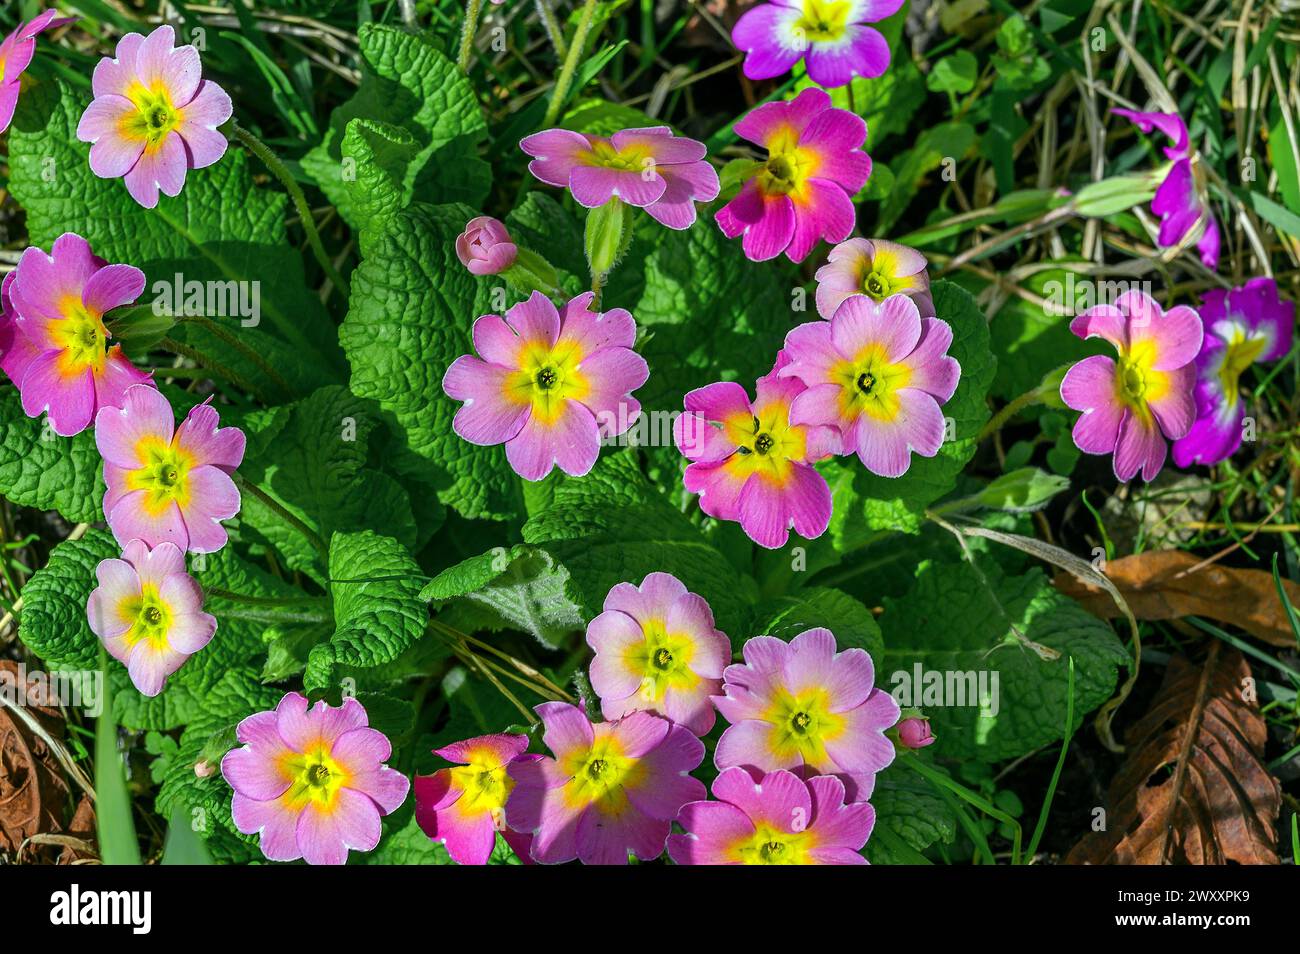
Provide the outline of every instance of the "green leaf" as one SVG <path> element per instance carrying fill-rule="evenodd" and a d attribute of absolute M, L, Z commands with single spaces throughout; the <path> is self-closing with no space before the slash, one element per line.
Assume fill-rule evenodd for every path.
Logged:
<path fill-rule="evenodd" d="M 873 529 L 896 529 L 916 533 L 924 517 L 924 509 L 952 490 L 960 472 L 976 451 L 978 433 L 990 415 L 985 399 L 997 365 L 989 346 L 988 324 L 971 294 L 956 285 L 943 279 L 932 286 L 936 315 L 952 327 L 954 338 L 948 353 L 961 365 L 961 378 L 954 396 L 941 407 L 950 430 L 936 457 L 926 458 L 913 454 L 908 472 L 896 479 L 878 477 L 860 467 L 852 485 L 861 500 L 867 526 Z"/>
<path fill-rule="evenodd" d="M 873 864 L 907 864 L 915 860 L 906 849 L 898 847 L 899 843 L 917 852 L 921 852 L 936 844 L 952 844 L 956 834 L 956 819 L 950 806 L 936 794 L 932 787 L 908 767 L 895 765 L 878 775 L 870 801 L 876 812 L 876 825 L 864 852 Z"/>
<path fill-rule="evenodd" d="M 940 740 L 935 749 L 946 758 L 991 762 L 1014 758 L 1060 739 L 1067 715 L 1068 656 L 1076 659 L 1075 727 L 1113 692 L 1119 667 L 1128 659 L 1112 628 L 1054 589 L 1038 568 L 1020 576 L 1007 576 L 993 560 L 980 559 L 981 576 L 967 563 L 922 563 L 911 591 L 901 599 L 886 598 L 881 624 L 887 646 L 879 673 L 901 704 L 923 708 Z M 1060 654 L 1052 660 L 1016 637 L 1016 630 L 1028 642 Z M 921 666 L 922 682 L 915 680 L 915 666 Z M 979 699 L 980 688 L 988 691 L 988 702 Z"/>
<path fill-rule="evenodd" d="M 974 55 L 967 50 L 962 49 L 937 61 L 926 79 L 926 87 L 933 91 L 944 92 L 967 93 L 973 89 L 978 76 L 978 63 Z"/>
<path fill-rule="evenodd" d="M 261 356 L 296 392 L 303 393 L 336 377 L 341 368 L 333 327 L 318 297 L 306 287 L 301 255 L 286 239 L 284 194 L 254 187 L 245 152 L 234 146 L 213 166 L 188 172 L 184 189 L 177 198 L 162 196 L 156 209 L 143 209 L 127 193 L 121 180 L 98 179 L 88 168 L 88 146 L 75 138 L 76 125 L 89 100 L 58 81 L 39 84 L 23 93 L 10 135 L 11 190 L 26 212 L 30 244 L 48 249 L 57 236 L 69 230 L 85 237 L 96 254 L 112 262 L 127 262 L 143 270 L 148 278 L 146 296 L 183 299 L 190 294 L 183 285 L 196 281 L 230 312 L 230 288 L 251 304 L 257 294 L 259 326 L 245 326 L 238 315 L 213 316 L 236 340 Z M 242 351 L 194 324 L 176 329 L 177 335 L 253 382 L 267 378 L 261 366 Z"/>
<path fill-rule="evenodd" d="M 979 506 L 1014 512 L 1030 512 L 1042 509 L 1058 494 L 1069 488 L 1071 482 L 1066 478 L 1047 473 L 1035 467 L 1023 467 L 995 479 L 976 496 Z"/>
<path fill-rule="evenodd" d="M 821 627 L 833 632 L 840 650 L 854 647 L 866 650 L 873 659 L 880 659 L 884 650 L 880 628 L 868 608 L 855 598 L 839 590 L 823 587 L 808 587 L 792 595 L 784 596 L 760 605 L 752 628 L 755 635 L 769 635 L 788 641 L 807 629 Z M 742 640 L 732 643 L 738 650 Z"/>
<path fill-rule="evenodd" d="M 531 634 L 548 648 L 558 648 L 568 636 L 583 629 L 586 620 L 568 595 L 569 572 L 545 551 L 521 544 L 508 550 L 500 547 L 449 568 L 430 581 L 420 593 L 422 599 L 450 603 L 439 612 L 439 619 L 449 626 L 467 631 L 514 629 Z"/>
<path fill-rule="evenodd" d="M 756 588 L 752 580 L 737 573 L 729 562 L 671 502 L 656 491 L 640 472 L 634 451 L 604 454 L 588 477 L 559 481 L 550 504 L 529 519 L 522 530 L 525 541 L 544 550 L 570 573 L 566 590 L 588 621 L 599 613 L 609 589 L 623 581 L 639 584 L 652 570 L 674 574 L 690 590 L 705 598 L 713 609 L 719 629 L 736 639 L 746 632 Z"/>
<path fill-rule="evenodd" d="M 96 821 L 101 858 L 105 865 L 140 865 L 141 859 L 132 813 L 131 800 L 127 786 L 126 765 L 118 746 L 117 724 L 112 715 L 111 689 L 107 689 L 104 710 L 97 719 L 95 731 L 95 767 Z M 99 663 L 102 671 L 108 655 L 100 650 Z"/>
<path fill-rule="evenodd" d="M 440 202 L 462 201 L 475 207 L 484 200 L 491 182 L 491 167 L 477 155 L 477 147 L 488 132 L 471 83 L 429 35 L 410 33 L 395 26 L 367 23 L 357 31 L 364 76 L 355 95 L 334 111 L 322 143 L 303 157 L 302 165 L 350 225 L 359 230 L 382 224 L 373 217 L 378 209 L 391 212 L 406 206 L 417 192 L 432 195 Z M 389 145 L 413 144 L 376 150 L 375 134 L 381 124 L 391 128 L 383 133 Z M 366 127 L 354 132 L 349 125 L 359 118 Z M 373 186 L 384 189 L 382 197 L 368 190 Z M 383 172 L 364 166 L 375 161 Z M 391 132 L 392 127 L 406 134 L 403 138 Z M 368 139 L 371 149 L 359 148 Z"/>
<path fill-rule="evenodd" d="M 56 511 L 73 523 L 92 522 L 102 519 L 101 502 L 104 487 L 101 475 L 101 462 L 92 431 L 88 430 L 71 438 L 60 437 L 49 429 L 45 420 L 30 418 L 23 412 L 19 393 L 7 385 L 0 389 L 0 494 L 16 505 Z"/>
<path fill-rule="evenodd" d="M 418 203 L 400 213 L 389 227 L 373 238 L 372 251 L 353 273 L 349 313 L 338 334 L 352 368 L 351 389 L 358 397 L 377 401 L 404 444 L 392 456 L 392 466 L 400 473 L 417 477 L 436 486 L 438 499 L 468 518 L 509 519 L 520 510 L 518 483 L 501 447 L 478 447 L 463 440 L 452 431 L 452 419 L 459 405 L 444 394 L 440 385 L 447 367 L 460 355 L 473 352 L 469 332 L 476 317 L 491 310 L 487 288 L 460 266 L 454 254 L 454 240 L 474 211 L 463 206 L 428 206 Z"/>
<path fill-rule="evenodd" d="M 954 164 L 963 157 L 975 143 L 975 131 L 969 124 L 958 122 L 946 122 L 928 128 L 917 137 L 915 145 L 890 164 L 896 179 L 895 188 L 882 205 L 877 230 L 877 234 L 887 234 L 914 198 L 926 176 L 949 160 Z"/>
<path fill-rule="evenodd" d="M 413 135 L 401 127 L 358 117 L 348 124 L 341 145 L 342 157 L 355 165 L 353 175 L 344 180 L 353 208 L 363 256 L 367 253 L 370 231 L 381 227 L 409 203 L 411 197 L 404 178 L 419 151 L 419 143 Z"/>
<path fill-rule="evenodd" d="M 22 589 L 23 609 L 20 619 L 19 636 L 26 647 L 53 669 L 96 669 L 101 644 L 90 628 L 86 613 L 86 603 L 96 584 L 95 568 L 101 560 L 118 557 L 119 549 L 111 534 L 90 528 L 81 539 L 64 541 L 53 548 L 45 566 L 35 572 Z"/>
<path fill-rule="evenodd" d="M 194 830 L 190 819 L 183 811 L 175 811 L 171 819 L 167 831 L 160 865 L 213 865 L 212 857 L 203 841 Z"/>
<path fill-rule="evenodd" d="M 408 549 L 414 546 L 418 532 L 408 493 L 394 478 L 369 464 L 385 433 L 377 405 L 354 397 L 345 387 L 331 385 L 292 405 L 248 416 L 245 430 L 257 435 L 256 450 L 247 454 L 240 473 L 313 529 L 323 541 L 334 533 L 370 529 L 395 539 Z M 324 569 L 317 551 L 303 535 L 251 494 L 245 497 L 240 519 L 273 544 L 291 568 L 306 571 L 322 582 Z"/>
<path fill-rule="evenodd" d="M 425 602 L 419 598 L 422 580 L 418 565 L 399 541 L 368 531 L 334 534 L 330 544 L 330 582 L 336 629 L 328 642 L 317 645 L 309 655 L 303 683 L 308 690 L 329 687 L 336 665 L 373 668 L 393 661 L 424 633 L 428 618 Z"/>

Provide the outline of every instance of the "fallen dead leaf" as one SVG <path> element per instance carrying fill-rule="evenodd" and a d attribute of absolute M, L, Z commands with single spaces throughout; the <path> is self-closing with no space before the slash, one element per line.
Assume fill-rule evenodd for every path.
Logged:
<path fill-rule="evenodd" d="M 1211 564 L 1194 570 L 1203 560 L 1183 550 L 1151 551 L 1106 562 L 1104 572 L 1121 593 L 1138 619 L 1167 620 L 1195 615 L 1234 625 L 1275 646 L 1295 647 L 1296 642 L 1270 572 Z M 1099 588 L 1088 586 L 1065 574 L 1058 574 L 1054 582 L 1057 589 L 1079 601 L 1087 610 L 1105 619 L 1122 615 L 1110 597 Z M 1293 605 L 1300 606 L 1300 586 L 1287 580 L 1282 582 Z"/>
<path fill-rule="evenodd" d="M 44 836 L 69 836 L 94 843 L 94 805 L 84 796 L 71 823 L 67 822 L 71 801 L 70 785 L 55 755 L 48 746 L 5 706 L 0 706 L 0 851 L 29 863 L 69 863 L 94 856 L 78 846 L 64 841 L 45 841 Z M 62 739 L 65 725 L 62 715 L 56 706 L 39 704 L 40 685 L 30 682 L 25 712 L 34 718 L 51 738 Z M 0 659 L 0 670 L 16 683 L 20 673 L 18 664 Z"/>
<path fill-rule="evenodd" d="M 1205 662 L 1197 664 L 1180 655 L 1171 659 L 1163 682 L 1147 713 L 1126 733 L 1131 754 L 1109 786 L 1106 799 L 1106 831 L 1088 833 L 1067 855 L 1066 864 L 1278 864 L 1276 825 L 1281 799 L 1280 787 L 1261 762 L 1267 729 L 1255 703 L 1246 700 L 1243 690 L 1252 674 L 1241 653 L 1212 640 Z"/>

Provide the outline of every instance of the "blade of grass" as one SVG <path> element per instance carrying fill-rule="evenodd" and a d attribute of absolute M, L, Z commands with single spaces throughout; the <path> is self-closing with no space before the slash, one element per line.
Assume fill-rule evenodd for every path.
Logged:
<path fill-rule="evenodd" d="M 1036 825 L 1025 853 L 1027 859 L 1032 859 L 1036 853 L 1039 842 L 1044 832 L 1051 806 L 1072 738 L 1073 730 L 1075 666 L 1073 656 L 1068 657 L 1067 708 L 1067 716 L 1060 753 L 1047 789 L 1043 805 Z"/>
<path fill-rule="evenodd" d="M 178 807 L 173 813 L 167 832 L 161 861 L 161 865 L 212 865 L 214 862 L 203 841 L 193 829 L 188 816 L 182 807 Z"/>
<path fill-rule="evenodd" d="M 95 752 L 96 819 L 101 858 L 105 865 L 140 865 L 141 859 L 123 762 L 117 747 L 117 722 L 114 714 L 111 684 L 107 671 L 106 653 L 101 648 L 99 669 L 103 674 L 103 708 L 96 725 Z"/>
<path fill-rule="evenodd" d="M 1274 552 L 1272 562 L 1272 572 L 1274 581 L 1280 600 L 1286 611 L 1290 627 L 1298 645 L 1300 645 L 1300 620 L 1282 584 L 1278 566 L 1278 554 Z"/>

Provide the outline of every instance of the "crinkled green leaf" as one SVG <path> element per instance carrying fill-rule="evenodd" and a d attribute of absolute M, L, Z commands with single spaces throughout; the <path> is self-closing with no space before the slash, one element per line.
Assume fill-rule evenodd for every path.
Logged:
<path fill-rule="evenodd" d="M 36 85 L 22 96 L 9 136 L 12 191 L 26 212 L 30 243 L 48 249 L 56 237 L 69 230 L 86 238 L 95 252 L 111 262 L 127 262 L 143 270 L 149 280 L 142 301 L 156 300 L 165 290 L 170 302 L 177 274 L 185 282 L 216 282 L 214 296 L 228 297 L 228 282 L 258 282 L 259 325 L 245 328 L 238 317 L 222 316 L 219 322 L 243 345 L 260 355 L 296 393 L 304 393 L 336 377 L 341 369 L 333 328 L 317 295 L 307 288 L 300 253 L 286 241 L 285 216 L 287 198 L 279 192 L 255 187 L 244 150 L 234 145 L 215 165 L 188 173 L 184 189 L 177 198 L 161 197 L 156 210 L 144 209 L 131 199 L 120 180 L 99 179 L 89 170 L 88 146 L 75 138 L 76 125 L 90 99 L 55 80 Z M 246 353 L 190 323 L 174 333 L 275 394 L 276 386 Z M 250 283 L 242 288 L 251 304 L 254 287 Z"/>
<path fill-rule="evenodd" d="M 425 194 L 440 202 L 462 201 L 475 206 L 483 201 L 491 182 L 491 167 L 477 155 L 477 147 L 488 131 L 470 82 L 429 35 L 411 33 L 392 25 L 363 24 L 357 34 L 364 69 L 362 82 L 354 96 L 334 111 L 323 141 L 303 158 L 302 164 L 349 224 L 358 229 L 374 226 L 375 197 L 364 195 L 370 182 L 386 190 L 396 184 L 399 202 L 392 207 L 387 197 L 379 203 L 389 212 L 406 205 L 414 194 Z M 351 122 L 359 118 L 401 129 L 416 146 L 412 152 L 349 150 L 344 141 Z M 381 179 L 362 165 L 376 159 L 385 168 Z M 344 165 L 345 157 L 356 165 Z"/>
<path fill-rule="evenodd" d="M 101 503 L 104 487 L 101 475 L 101 461 L 91 430 L 70 438 L 59 437 L 49 428 L 44 418 L 32 419 L 23 412 L 19 395 L 15 389 L 6 386 L 0 389 L 0 494 L 17 505 L 57 511 L 70 522 L 93 522 L 102 518 Z"/>
<path fill-rule="evenodd" d="M 423 599 L 451 602 L 439 612 L 439 619 L 448 625 L 472 631 L 514 629 L 529 633 L 550 649 L 558 647 L 566 637 L 585 628 L 585 617 L 568 594 L 569 572 L 546 551 L 523 545 L 508 549 L 498 548 L 445 570 L 432 580 L 420 594 Z"/>
<path fill-rule="evenodd" d="M 734 638 L 745 631 L 756 594 L 752 579 L 741 576 L 719 551 L 704 538 L 699 529 L 654 488 L 639 471 L 634 450 L 605 454 L 587 477 L 557 482 L 551 503 L 528 520 L 523 529 L 524 540 L 545 550 L 569 572 L 568 592 L 588 621 L 600 612 L 609 589 L 620 582 L 640 583 L 650 571 L 669 572 L 710 603 L 720 629 Z"/>
<path fill-rule="evenodd" d="M 1061 739 L 1066 722 L 1068 657 L 1073 656 L 1076 664 L 1074 713 L 1076 726 L 1114 691 L 1119 668 L 1128 658 L 1110 626 L 1055 590 L 1038 568 L 1020 576 L 1006 576 L 994 560 L 980 559 L 981 578 L 969 563 L 924 563 L 918 568 L 914 587 L 901 599 L 886 598 L 881 624 L 887 649 L 877 671 L 879 681 L 904 704 L 923 708 L 940 740 L 936 748 L 945 758 L 996 761 L 1013 758 Z M 927 691 L 927 683 L 915 686 L 914 665 L 944 680 L 945 694 L 930 698 L 914 694 Z M 985 705 L 970 688 L 978 683 L 959 674 L 987 672 L 985 687 L 990 690 L 991 702 Z M 1016 638 L 1015 630 L 1025 639 L 1060 654 L 1050 661 Z M 902 688 L 912 688 L 914 696 L 900 695 Z M 992 674 L 997 673 L 997 692 L 993 692 Z M 952 672 L 952 692 L 945 691 Z M 963 699 L 956 698 L 960 680 Z"/>
<path fill-rule="evenodd" d="M 86 613 L 86 604 L 90 594 L 97 584 L 95 570 L 99 561 L 119 556 L 119 549 L 111 534 L 91 528 L 80 539 L 63 541 L 52 549 L 46 565 L 35 572 L 22 589 L 23 608 L 20 618 L 19 636 L 28 649 L 54 669 L 95 669 L 98 665 L 100 642 L 90 628 Z"/>
<path fill-rule="evenodd" d="M 424 580 L 414 559 L 397 540 L 368 531 L 334 534 L 330 544 L 330 587 L 334 605 L 335 631 L 328 642 L 317 645 L 310 653 L 303 684 L 310 690 L 330 686 L 336 665 L 370 668 L 392 662 L 423 634 L 428 620 L 427 607 L 419 595 Z"/>
<path fill-rule="evenodd" d="M 905 852 L 893 847 L 897 840 L 919 853 L 936 844 L 951 844 L 955 838 L 957 822 L 951 807 L 922 779 L 913 771 L 901 766 L 892 766 L 878 777 L 870 801 L 876 812 L 876 820 L 873 834 L 866 847 L 865 854 L 873 864 L 907 864 L 912 862 Z"/>
<path fill-rule="evenodd" d="M 469 274 L 455 259 L 454 240 L 474 211 L 464 206 L 427 206 L 418 203 L 398 215 L 390 227 L 374 238 L 371 252 L 353 274 L 349 315 L 340 329 L 340 340 L 352 367 L 351 389 L 358 397 L 376 400 L 405 444 L 394 456 L 393 467 L 433 483 L 442 502 L 470 518 L 508 519 L 520 509 L 518 479 L 508 465 L 502 447 L 478 447 L 463 440 L 452 431 L 452 419 L 459 405 L 444 394 L 440 385 L 446 369 L 459 355 L 471 353 L 470 330 L 476 317 L 491 310 L 487 284 Z"/>
<path fill-rule="evenodd" d="M 416 543 L 416 524 L 407 492 L 392 476 L 370 466 L 372 438 L 378 443 L 384 431 L 375 404 L 354 397 L 346 388 L 331 385 L 294 404 L 247 417 L 247 431 L 269 430 L 274 439 L 257 441 L 256 453 L 247 453 L 240 473 L 275 499 L 316 532 L 322 540 L 328 540 L 334 532 L 368 529 L 392 537 L 408 549 Z M 245 495 L 240 519 L 273 544 L 291 566 L 323 580 L 323 560 L 303 535 L 254 496 Z"/>
<path fill-rule="evenodd" d="M 769 635 L 788 641 L 807 629 L 822 627 L 832 631 L 841 650 L 853 647 L 865 649 L 875 661 L 881 658 L 883 646 L 880 628 L 868 608 L 855 598 L 841 591 L 825 587 L 810 587 L 760 605 L 756 612 L 752 635 Z M 733 635 L 733 644 L 738 650 L 743 642 Z"/>

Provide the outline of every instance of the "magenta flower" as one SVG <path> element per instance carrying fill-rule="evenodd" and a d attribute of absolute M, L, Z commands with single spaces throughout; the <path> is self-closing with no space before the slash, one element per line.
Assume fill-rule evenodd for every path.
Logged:
<path fill-rule="evenodd" d="M 55 240 L 49 255 L 34 247 L 27 249 L 3 285 L 5 319 L 0 334 L 0 366 L 21 391 L 24 411 L 33 418 L 47 412 L 52 430 L 63 437 L 77 434 L 91 424 L 99 408 L 119 406 L 128 387 L 151 381 L 149 374 L 137 370 L 123 354 L 120 345 L 109 345 L 103 316 L 112 309 L 130 303 L 142 293 L 146 279 L 142 271 L 124 263 L 110 265 L 93 254 L 85 238 L 67 232 Z"/>
<path fill-rule="evenodd" d="M 742 69 L 748 78 L 757 80 L 773 78 L 788 73 L 800 59 L 805 59 L 809 79 L 823 87 L 845 86 L 856 76 L 871 78 L 883 75 L 890 63 L 889 43 L 880 32 L 864 24 L 885 19 L 901 9 L 903 0 L 774 0 L 751 8 L 736 23 L 732 35 L 734 46 L 747 53 Z"/>
<path fill-rule="evenodd" d="M 88 623 L 112 657 L 125 664 L 133 684 L 142 694 L 152 697 L 161 693 L 168 677 L 212 639 L 218 623 L 214 617 L 202 611 L 203 595 L 199 586 L 186 571 L 184 552 L 168 541 L 150 550 L 142 540 L 129 541 L 120 559 L 102 560 L 95 569 L 99 585 L 90 595 L 87 606 Z"/>
<path fill-rule="evenodd" d="M 706 796 L 704 786 L 688 774 L 702 762 L 705 747 L 689 730 L 646 712 L 635 712 L 617 721 L 592 724 L 580 708 L 555 701 L 536 707 L 544 727 L 543 739 L 555 757 L 510 764 L 507 771 L 516 784 L 506 803 L 506 819 L 512 830 L 534 834 L 530 856 L 539 863 L 550 864 L 579 859 L 585 864 L 627 864 L 629 852 L 645 862 L 661 855 L 672 824 L 683 804 Z"/>
<path fill-rule="evenodd" d="M 720 770 L 739 766 L 759 775 L 781 769 L 796 770 L 801 776 L 834 775 L 844 782 L 851 801 L 865 801 L 873 790 L 875 774 L 890 764 L 896 751 L 884 732 L 896 724 L 901 711 L 892 696 L 874 686 L 874 665 L 867 651 L 854 647 L 838 653 L 835 638 L 828 629 L 816 628 L 801 633 L 788 643 L 769 635 L 752 638 L 743 647 L 744 664 L 730 665 L 724 673 L 724 696 L 715 697 L 715 704 L 731 725 L 723 732 L 715 751 L 715 764 Z"/>
<path fill-rule="evenodd" d="M 1074 444 L 1087 454 L 1113 454 L 1113 468 L 1118 481 L 1128 481 L 1141 471 L 1144 481 L 1152 481 L 1163 466 L 1167 451 L 1165 438 L 1176 440 L 1187 435 L 1195 419 L 1193 388 L 1196 378 L 1195 360 L 1203 341 L 1202 321 L 1195 310 L 1181 305 L 1166 312 L 1144 292 L 1130 291 L 1121 296 L 1114 305 L 1101 304 L 1073 319 L 1069 328 L 1080 338 L 1102 337 L 1115 346 L 1119 362 L 1103 354 L 1083 359 L 1069 369 L 1060 385 L 1061 398 L 1068 407 L 1084 412 L 1073 427 Z"/>
<path fill-rule="evenodd" d="M 506 769 L 516 761 L 535 761 L 542 756 L 525 754 L 528 744 L 527 735 L 492 734 L 469 739 L 435 750 L 435 754 L 460 766 L 440 770 L 429 776 L 417 776 L 414 781 L 416 822 L 430 838 L 444 843 L 451 858 L 461 865 L 485 865 L 491 856 L 498 831 L 521 858 L 527 859 L 531 838 L 511 831 L 505 822 L 505 803 L 515 784 Z"/>
<path fill-rule="evenodd" d="M 21 76 L 30 64 L 34 55 L 37 37 L 41 32 L 74 22 L 76 18 L 66 18 L 56 19 L 57 11 L 51 9 L 43 12 L 29 22 L 20 25 L 0 42 L 0 133 L 5 132 L 11 123 L 21 90 Z"/>
<path fill-rule="evenodd" d="M 370 851 L 379 843 L 382 816 L 395 811 L 406 799 L 410 783 L 404 775 L 384 764 L 391 754 L 389 739 L 368 725 L 366 709 L 354 698 L 345 698 L 337 709 L 322 701 L 309 708 L 307 699 L 295 691 L 284 695 L 276 709 L 253 714 L 238 724 L 236 738 L 244 745 L 227 753 L 221 763 L 222 774 L 234 790 L 230 811 L 239 832 L 259 835 L 261 852 L 271 861 L 290 861 L 302 858 L 309 864 L 345 864 L 349 850 Z"/>
<path fill-rule="evenodd" d="M 792 404 L 805 387 L 797 379 L 779 376 L 790 359 L 781 351 L 772 372 L 756 382 L 756 399 L 751 403 L 744 389 L 737 383 L 720 382 L 689 392 L 684 400 L 686 412 L 674 422 L 674 439 L 680 451 L 690 462 L 684 473 L 684 487 L 699 496 L 700 509 L 717 519 L 738 521 L 752 540 L 772 550 L 786 545 L 790 528 L 809 540 L 819 536 L 828 527 L 832 506 L 829 486 L 812 464 L 840 452 L 839 433 L 832 427 L 801 425 L 792 418 Z"/>
<path fill-rule="evenodd" d="M 608 592 L 602 612 L 587 627 L 587 642 L 596 653 L 590 668 L 591 686 L 600 698 L 603 716 L 613 721 L 639 709 L 661 715 L 703 737 L 713 726 L 716 718 L 711 697 L 721 691 L 721 676 L 732 655 L 727 636 L 717 630 L 709 604 L 668 573 L 657 572 L 647 575 L 639 588 L 631 583 L 619 583 Z"/>
<path fill-rule="evenodd" d="M 1177 113 L 1141 112 L 1116 108 L 1111 112 L 1129 119 L 1146 134 L 1157 128 L 1174 144 L 1163 149 L 1172 164 L 1156 192 L 1151 206 L 1152 212 L 1160 217 L 1161 224 L 1157 239 L 1161 247 L 1176 247 L 1201 221 L 1205 224 L 1197 246 L 1202 263 L 1211 270 L 1216 269 L 1220 253 L 1220 235 L 1218 225 L 1208 200 L 1204 176 L 1199 167 L 1199 160 L 1190 146 L 1187 127 Z"/>
<path fill-rule="evenodd" d="M 510 308 L 504 318 L 489 314 L 476 320 L 471 334 L 478 357 L 467 355 L 455 359 L 443 378 L 443 390 L 452 399 L 465 402 L 452 421 L 455 433 L 476 445 L 504 444 L 510 466 L 525 479 L 536 481 L 546 476 L 557 464 L 566 475 L 583 476 L 596 464 L 602 438 L 625 433 L 640 412 L 640 403 L 630 394 L 646 382 L 649 372 L 645 360 L 632 350 L 636 335 L 635 321 L 625 309 L 591 312 L 592 292 L 571 299 L 560 311 L 540 291 Z"/>
<path fill-rule="evenodd" d="M 784 252 L 792 262 L 802 261 L 822 237 L 835 244 L 846 239 L 856 224 L 852 198 L 865 184 L 871 172 L 871 160 L 862 148 L 866 137 L 866 123 L 854 113 L 831 107 L 830 96 L 820 89 L 806 88 L 790 102 L 771 102 L 758 107 L 734 125 L 736 134 L 768 150 L 768 157 L 735 197 L 716 213 L 716 221 L 730 239 L 743 234 L 742 246 L 746 256 L 755 261 L 769 260 Z"/>
<path fill-rule="evenodd" d="M 1254 363 L 1279 361 L 1291 351 L 1296 305 L 1280 300 L 1275 280 L 1260 276 L 1233 290 L 1214 289 L 1204 294 L 1200 314 L 1205 327 L 1204 341 L 1196 360 L 1197 381 L 1195 386 L 1196 418 L 1189 432 L 1173 444 L 1174 464 L 1183 468 L 1196 464 L 1211 465 L 1227 459 L 1241 446 L 1246 405 L 1240 394 L 1240 375 Z"/>
<path fill-rule="evenodd" d="M 152 547 L 170 541 L 183 550 L 206 553 L 222 549 L 228 534 L 220 522 L 239 513 L 241 496 L 231 477 L 245 455 L 245 435 L 237 427 L 220 428 L 218 411 L 207 403 L 194 406 L 179 427 L 175 427 L 172 408 L 165 397 L 151 387 L 139 385 L 126 390 L 121 408 L 103 408 L 96 418 L 95 439 L 104 463 L 105 492 L 103 505 L 108 524 L 120 544 L 138 538 Z"/>
<path fill-rule="evenodd" d="M 455 241 L 456 254 L 461 262 L 472 274 L 481 276 L 500 274 L 514 263 L 518 253 L 517 246 L 513 243 L 504 223 L 490 216 L 480 216 L 469 221 L 464 231 Z"/>
<path fill-rule="evenodd" d="M 897 726 L 897 732 L 899 743 L 906 748 L 915 750 L 926 747 L 934 743 L 936 739 L 931 731 L 928 718 L 919 716 L 910 716 L 901 720 Z"/>
<path fill-rule="evenodd" d="M 534 159 L 528 166 L 533 176 L 548 184 L 569 189 L 575 200 L 586 208 L 599 208 L 615 196 L 630 205 L 640 207 L 666 227 L 681 231 L 691 226 L 696 220 L 695 202 L 709 202 L 719 194 L 719 179 L 713 167 L 705 160 L 706 147 L 698 141 L 674 135 L 668 126 L 624 129 L 607 138 L 554 128 L 525 137 L 519 146 Z"/>
<path fill-rule="evenodd" d="M 822 318 L 830 319 L 845 300 L 856 295 L 865 295 L 878 303 L 895 294 L 905 294 L 913 299 L 923 317 L 934 315 L 926 258 L 914 249 L 890 241 L 853 238 L 836 246 L 830 251 L 827 264 L 818 269 L 815 276 L 818 283 L 816 294 L 817 309 Z"/>
<path fill-rule="evenodd" d="M 176 47 L 173 27 L 163 24 L 146 37 L 135 33 L 125 34 L 118 43 L 115 58 L 102 58 L 94 70 L 92 85 L 94 98 L 78 123 L 77 138 L 91 144 L 90 167 L 99 178 L 124 177 L 127 191 L 142 207 L 155 208 L 161 191 L 170 197 L 180 194 L 189 168 L 203 168 L 217 162 L 228 148 L 225 136 L 216 130 L 233 115 L 230 97 L 212 81 L 203 79 L 199 52 L 191 45 Z"/>
<path fill-rule="evenodd" d="M 935 457 L 945 437 L 945 420 L 939 405 L 951 399 L 960 378 L 959 362 L 946 354 L 953 337 L 949 324 L 937 318 L 922 318 L 913 299 L 899 293 L 878 303 L 865 296 L 853 296 L 843 303 L 830 321 L 813 321 L 796 327 L 787 335 L 785 350 L 792 360 L 778 372 L 781 377 L 798 379 L 805 388 L 794 399 L 789 417 L 797 424 L 833 426 L 841 432 L 843 453 L 855 453 L 870 471 L 884 477 L 900 477 L 908 470 L 913 452 L 925 457 Z"/>
<path fill-rule="evenodd" d="M 677 820 L 686 832 L 668 837 L 668 855 L 679 865 L 861 865 L 869 863 L 860 853 L 871 833 L 876 816 L 873 807 L 865 801 L 845 803 L 845 784 L 833 776 L 817 776 L 805 781 L 791 771 L 779 770 L 755 778 L 743 768 L 727 768 L 714 781 L 712 791 L 716 801 L 695 801 L 684 806 Z"/>

